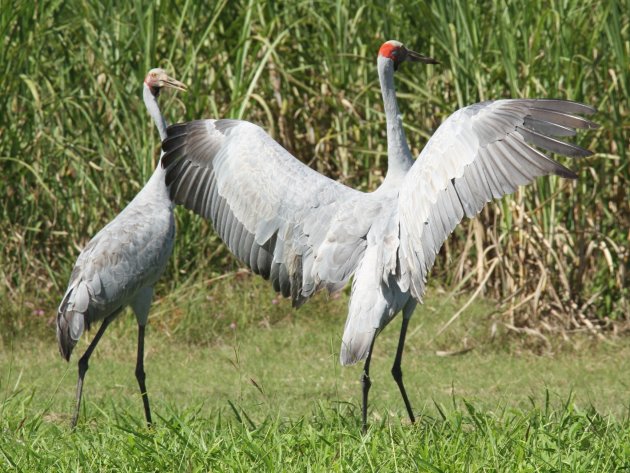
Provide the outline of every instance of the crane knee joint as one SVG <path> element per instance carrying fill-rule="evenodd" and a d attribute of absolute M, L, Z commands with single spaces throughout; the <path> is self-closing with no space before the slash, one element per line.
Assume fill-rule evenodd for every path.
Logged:
<path fill-rule="evenodd" d="M 392 375 L 395 380 L 398 381 L 402 379 L 403 375 L 401 367 L 397 365 L 396 365 L 392 367 L 391 372 Z"/>

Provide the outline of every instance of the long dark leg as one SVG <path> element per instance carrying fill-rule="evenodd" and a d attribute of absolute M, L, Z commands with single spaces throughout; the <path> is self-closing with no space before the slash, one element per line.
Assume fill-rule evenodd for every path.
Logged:
<path fill-rule="evenodd" d="M 138 342 L 137 361 L 135 373 L 140 389 L 144 406 L 146 420 L 149 427 L 151 427 L 152 423 L 149 401 L 145 381 L 146 376 L 145 374 L 143 361 L 144 357 L 144 345 L 145 325 L 138 325 Z"/>
<path fill-rule="evenodd" d="M 118 314 L 121 310 L 118 310 L 104 319 L 97 333 L 78 363 L 78 377 L 76 393 L 76 401 L 74 414 L 71 423 L 71 428 L 74 429 L 77 423 L 80 410 L 82 395 L 83 384 L 85 375 L 88 369 L 88 363 L 91 355 L 103 334 L 110 323 Z"/>
<path fill-rule="evenodd" d="M 398 386 L 407 410 L 411 422 L 415 423 L 415 417 L 403 383 L 403 376 L 401 367 L 402 357 L 408 325 L 410 319 L 411 313 L 415 307 L 415 302 L 410 311 L 404 310 L 402 323 L 397 351 L 394 363 L 391 372 Z M 405 309 L 407 309 L 406 305 Z"/>
<path fill-rule="evenodd" d="M 364 435 L 367 431 L 367 417 L 368 395 L 371 385 L 371 381 L 369 376 L 369 372 L 371 357 L 376 336 L 375 334 L 372 340 L 367 358 L 365 362 L 364 367 L 363 374 L 361 379 L 362 383 L 363 398 L 362 409 L 362 422 L 363 420 L 362 431 Z"/>

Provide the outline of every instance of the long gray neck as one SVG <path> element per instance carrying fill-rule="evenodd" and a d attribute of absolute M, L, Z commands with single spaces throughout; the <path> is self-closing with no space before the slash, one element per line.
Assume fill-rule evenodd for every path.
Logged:
<path fill-rule="evenodd" d="M 167 136 L 166 130 L 167 126 L 166 122 L 160 111 L 157 99 L 152 92 L 145 82 L 144 85 L 143 96 L 146 107 L 156 126 L 159 132 L 161 140 L 164 140 Z"/>
<path fill-rule="evenodd" d="M 388 151 L 388 168 L 385 181 L 388 181 L 388 177 L 395 180 L 402 178 L 413 164 L 412 156 L 408 146 L 402 123 L 402 118 L 398 108 L 394 83 L 394 74 L 393 61 L 379 55 L 377 62 L 379 76 L 386 118 Z"/>

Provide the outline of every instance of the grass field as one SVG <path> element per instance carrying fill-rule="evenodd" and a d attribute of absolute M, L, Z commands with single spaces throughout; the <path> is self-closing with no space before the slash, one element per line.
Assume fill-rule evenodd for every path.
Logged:
<path fill-rule="evenodd" d="M 630 467 L 630 436 L 629 399 L 630 343 L 626 338 L 599 343 L 587 337 L 573 337 L 569 344 L 554 339 L 551 353 L 540 357 L 506 342 L 504 333 L 493 334 L 492 305 L 476 303 L 440 336 L 434 336 L 461 303 L 434 288 L 427 302 L 414 316 L 403 363 L 406 382 L 419 421 L 410 426 L 396 387 L 389 373 L 397 340 L 396 322 L 379 337 L 373 359 L 369 433 L 360 436 L 360 367 L 340 368 L 337 359 L 347 297 L 329 301 L 322 296 L 295 313 L 287 301 L 280 300 L 257 278 L 244 277 L 212 283 L 203 297 L 181 312 L 181 292 L 160 300 L 149 323 L 146 360 L 147 381 L 156 423 L 155 430 L 146 430 L 134 372 L 136 327 L 129 313 L 111 327 L 94 355 L 86 378 L 85 401 L 77 431 L 69 431 L 76 374 L 76 358 L 68 365 L 58 356 L 51 328 L 45 341 L 22 336 L 3 348 L 0 357 L 0 463 L 15 471 L 252 471 L 397 471 L 624 471 Z M 468 348 L 473 350 L 460 355 L 439 356 Z"/>

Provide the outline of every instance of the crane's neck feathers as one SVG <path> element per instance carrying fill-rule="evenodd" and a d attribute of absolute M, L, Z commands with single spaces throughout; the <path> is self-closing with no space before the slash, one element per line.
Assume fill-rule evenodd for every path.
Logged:
<path fill-rule="evenodd" d="M 149 86 L 145 80 L 143 90 L 143 97 L 145 105 L 159 132 L 161 141 L 167 137 L 166 131 L 167 125 L 165 120 L 160 111 L 157 98 L 157 94 L 153 92 L 154 87 Z"/>
<path fill-rule="evenodd" d="M 413 159 L 408 146 L 402 123 L 402 118 L 397 103 L 394 81 L 394 61 L 379 54 L 377 64 L 386 118 L 388 150 L 388 168 L 385 182 L 389 180 L 397 180 L 403 177 L 407 172 L 413 163 Z"/>

